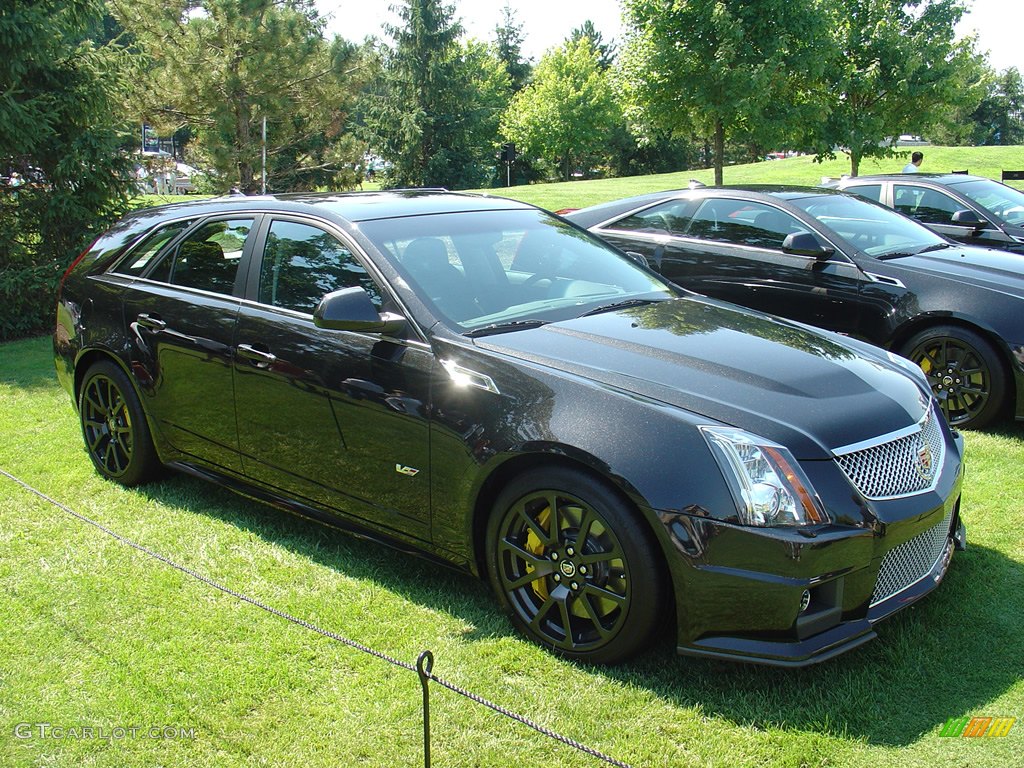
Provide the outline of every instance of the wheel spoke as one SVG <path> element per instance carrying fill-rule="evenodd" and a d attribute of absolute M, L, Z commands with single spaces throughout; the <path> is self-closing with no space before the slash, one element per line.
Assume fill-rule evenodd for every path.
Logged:
<path fill-rule="evenodd" d="M 602 599 L 612 601 L 617 607 L 624 608 L 628 602 L 628 597 L 603 587 L 598 586 L 594 584 L 587 583 L 584 588 L 584 593 L 595 595 Z"/>
<path fill-rule="evenodd" d="M 589 617 L 594 628 L 603 639 L 607 639 L 613 635 L 612 630 L 605 627 L 592 603 L 588 594 L 585 592 L 577 598 L 577 602 L 582 605 Z"/>
<path fill-rule="evenodd" d="M 525 524 L 541 542 L 548 546 L 552 543 L 547 533 L 536 520 L 532 517 L 527 509 L 525 504 L 522 504 L 518 511 L 519 516 Z"/>
<path fill-rule="evenodd" d="M 561 538 L 561 511 L 558 504 L 558 496 L 556 492 L 552 491 L 547 496 L 549 515 L 548 527 L 549 533 L 548 544 L 551 546 L 557 545 Z"/>

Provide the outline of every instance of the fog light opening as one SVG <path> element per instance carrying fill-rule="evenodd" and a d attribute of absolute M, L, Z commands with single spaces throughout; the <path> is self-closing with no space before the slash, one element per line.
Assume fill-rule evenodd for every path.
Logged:
<path fill-rule="evenodd" d="M 811 601 L 811 595 L 809 590 L 804 590 L 801 596 L 800 605 L 800 613 L 802 614 L 807 611 L 810 605 Z"/>

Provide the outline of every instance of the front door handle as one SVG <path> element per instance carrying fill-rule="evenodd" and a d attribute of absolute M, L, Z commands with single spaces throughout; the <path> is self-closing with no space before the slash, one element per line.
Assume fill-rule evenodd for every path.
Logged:
<path fill-rule="evenodd" d="M 267 368 L 277 360 L 276 356 L 268 351 L 261 350 L 249 344 L 239 344 L 236 349 L 239 356 L 252 362 L 259 368 Z"/>
<path fill-rule="evenodd" d="M 146 313 L 142 313 L 137 316 L 137 322 L 140 326 L 150 330 L 159 332 L 165 330 L 167 326 L 166 320 L 165 322 L 157 315 L 151 315 Z"/>

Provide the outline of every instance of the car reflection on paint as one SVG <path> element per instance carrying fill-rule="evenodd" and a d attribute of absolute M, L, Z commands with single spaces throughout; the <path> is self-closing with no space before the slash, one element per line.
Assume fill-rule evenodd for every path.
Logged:
<path fill-rule="evenodd" d="M 533 206 L 492 198 L 424 191 L 219 199 L 139 211 L 117 224 L 80 257 L 62 281 L 54 340 L 58 377 L 78 408 L 87 452 L 100 475 L 129 486 L 144 483 L 166 466 L 196 475 L 295 512 L 486 577 L 520 632 L 561 655 L 612 664 L 634 655 L 660 632 L 674 631 L 679 652 L 792 666 L 824 660 L 871 639 L 876 622 L 931 591 L 946 572 L 954 545 L 964 540 L 959 513 L 963 442 L 946 424 L 918 368 L 873 347 L 681 291 L 582 230 Z"/>

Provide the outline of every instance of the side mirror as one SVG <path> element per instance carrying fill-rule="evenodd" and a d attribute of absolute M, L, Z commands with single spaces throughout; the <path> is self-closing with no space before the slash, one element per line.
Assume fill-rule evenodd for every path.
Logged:
<path fill-rule="evenodd" d="M 982 228 L 988 223 L 983 219 L 973 210 L 963 209 L 955 212 L 951 219 L 952 224 L 967 227 L 972 227 L 976 229 Z"/>
<path fill-rule="evenodd" d="M 314 311 L 314 325 L 323 329 L 394 335 L 404 329 L 406 322 L 404 317 L 391 313 L 378 313 L 370 297 L 362 287 L 356 286 L 335 291 L 324 296 Z"/>
<path fill-rule="evenodd" d="M 815 235 L 806 231 L 788 234 L 783 241 L 782 249 L 785 253 L 811 257 L 821 260 L 827 259 L 835 253 L 834 249 L 823 246 Z"/>

